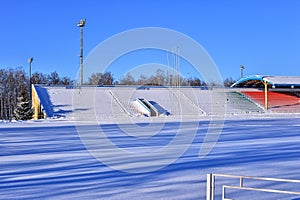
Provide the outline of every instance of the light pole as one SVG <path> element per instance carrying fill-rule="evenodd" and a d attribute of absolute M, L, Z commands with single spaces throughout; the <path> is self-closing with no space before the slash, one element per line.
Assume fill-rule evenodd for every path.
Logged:
<path fill-rule="evenodd" d="M 30 96 L 31 94 L 31 83 L 32 69 L 32 65 L 31 64 L 33 60 L 33 57 L 31 57 L 28 59 L 29 67 L 29 80 L 30 92 Z"/>
<path fill-rule="evenodd" d="M 31 83 L 32 69 L 32 64 L 31 66 L 33 59 L 33 57 L 31 57 L 28 59 L 29 67 L 29 89 L 30 95 L 29 93 L 30 97 L 29 95 L 30 103 L 30 107 L 32 107 L 32 88 Z"/>
<path fill-rule="evenodd" d="M 241 74 L 241 78 L 243 78 L 243 70 L 246 68 L 242 65 L 240 65 Z"/>
<path fill-rule="evenodd" d="M 86 19 L 84 19 L 80 20 L 77 24 L 77 25 L 80 29 L 80 56 L 79 54 L 80 62 L 80 85 L 83 85 L 83 27 L 84 27 L 86 23 Z"/>

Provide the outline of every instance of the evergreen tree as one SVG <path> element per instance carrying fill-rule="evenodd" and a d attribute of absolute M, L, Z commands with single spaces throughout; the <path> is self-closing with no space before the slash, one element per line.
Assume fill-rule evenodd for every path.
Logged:
<path fill-rule="evenodd" d="M 25 91 L 22 91 L 21 95 L 18 98 L 18 102 L 16 107 L 14 111 L 14 118 L 17 120 L 27 120 L 32 119 L 34 113 L 32 107 L 31 109 L 30 100 L 29 102 L 28 97 Z"/>

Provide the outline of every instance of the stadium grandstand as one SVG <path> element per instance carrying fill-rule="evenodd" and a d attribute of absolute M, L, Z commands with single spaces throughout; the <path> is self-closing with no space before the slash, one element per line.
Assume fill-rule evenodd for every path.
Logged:
<path fill-rule="evenodd" d="M 151 117 L 166 118 L 178 117 L 193 118 L 218 115 L 232 115 L 273 113 L 300 113 L 300 77 L 264 76 L 257 75 L 253 76 L 248 76 L 237 81 L 229 88 L 207 87 L 166 87 L 144 86 L 112 86 L 102 87 L 90 86 L 74 87 L 70 86 L 66 87 L 54 87 L 38 85 L 32 85 L 32 100 L 35 113 L 34 119 L 49 118 L 64 118 L 72 120 L 110 120 Z"/>

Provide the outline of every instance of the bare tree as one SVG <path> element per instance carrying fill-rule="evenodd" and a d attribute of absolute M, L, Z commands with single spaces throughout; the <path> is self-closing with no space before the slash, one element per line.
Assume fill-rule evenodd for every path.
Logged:
<path fill-rule="evenodd" d="M 206 86 L 207 84 L 205 82 L 200 79 L 196 77 L 192 78 L 190 77 L 188 80 L 188 84 L 191 86 Z"/>
<path fill-rule="evenodd" d="M 72 82 L 72 80 L 68 77 L 65 76 L 65 77 L 60 78 L 60 85 L 70 85 Z"/>
<path fill-rule="evenodd" d="M 119 85 L 135 85 L 136 83 L 135 79 L 134 78 L 130 73 L 126 73 L 125 76 L 124 76 L 121 78 L 119 83 L 121 84 Z"/>
<path fill-rule="evenodd" d="M 103 73 L 93 73 L 88 79 L 88 84 L 91 85 L 100 85 L 101 80 L 103 75 L 101 74 Z"/>
<path fill-rule="evenodd" d="M 55 70 L 53 73 L 52 71 L 50 75 L 48 75 L 48 84 L 51 85 L 58 85 L 60 83 L 60 79 L 58 74 Z"/>
<path fill-rule="evenodd" d="M 34 84 L 46 84 L 47 82 L 47 75 L 43 74 L 44 73 L 34 72 L 32 75 L 31 79 L 31 83 Z"/>
<path fill-rule="evenodd" d="M 111 72 L 105 72 L 102 77 L 101 80 L 100 85 L 113 85 L 114 80 L 113 76 Z"/>
<path fill-rule="evenodd" d="M 146 76 L 142 74 L 141 74 L 138 80 L 137 81 L 137 85 L 146 85 L 148 81 L 147 76 Z"/>
<path fill-rule="evenodd" d="M 155 78 L 156 80 L 156 84 L 159 85 L 164 85 L 165 83 L 166 77 L 164 71 L 161 69 L 157 69 Z"/>
<path fill-rule="evenodd" d="M 233 80 L 233 78 L 231 77 L 228 78 L 227 77 L 224 81 L 224 85 L 225 87 L 229 87 L 237 81 Z"/>
<path fill-rule="evenodd" d="M 105 72 L 104 74 L 97 72 L 99 73 L 93 73 L 88 79 L 88 84 L 91 85 L 113 85 L 114 81 L 114 80 L 113 76 L 111 72 Z"/>
<path fill-rule="evenodd" d="M 11 120 L 13 117 L 14 113 L 18 100 L 19 95 L 20 97 L 21 91 L 26 91 L 28 96 L 29 94 L 29 84 L 28 77 L 26 77 L 26 73 L 22 69 L 18 68 L 19 69 L 12 69 L 6 70 L 4 69 L 0 70 L 0 119 Z"/>

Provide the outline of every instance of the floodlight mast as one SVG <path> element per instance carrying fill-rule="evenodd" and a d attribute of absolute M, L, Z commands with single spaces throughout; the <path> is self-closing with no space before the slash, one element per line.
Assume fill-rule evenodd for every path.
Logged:
<path fill-rule="evenodd" d="M 246 68 L 242 65 L 240 65 L 240 67 L 241 73 L 240 78 L 243 78 L 244 74 L 243 76 L 243 70 Z"/>
<path fill-rule="evenodd" d="M 30 98 L 32 98 L 32 87 L 31 85 L 32 81 L 31 83 L 32 71 L 32 67 L 33 57 L 31 57 L 28 59 L 29 67 L 29 86 Z M 30 103 L 31 105 L 31 102 Z"/>
<path fill-rule="evenodd" d="M 31 64 L 33 60 L 33 57 L 31 57 L 28 59 L 29 67 L 29 71 L 30 85 L 31 83 L 31 79 L 32 69 L 31 71 L 32 67 Z"/>
<path fill-rule="evenodd" d="M 80 62 L 80 85 L 83 85 L 83 27 L 84 27 L 86 23 L 86 19 L 84 19 L 80 20 L 77 24 L 77 25 L 80 29 L 80 56 L 79 54 Z"/>

